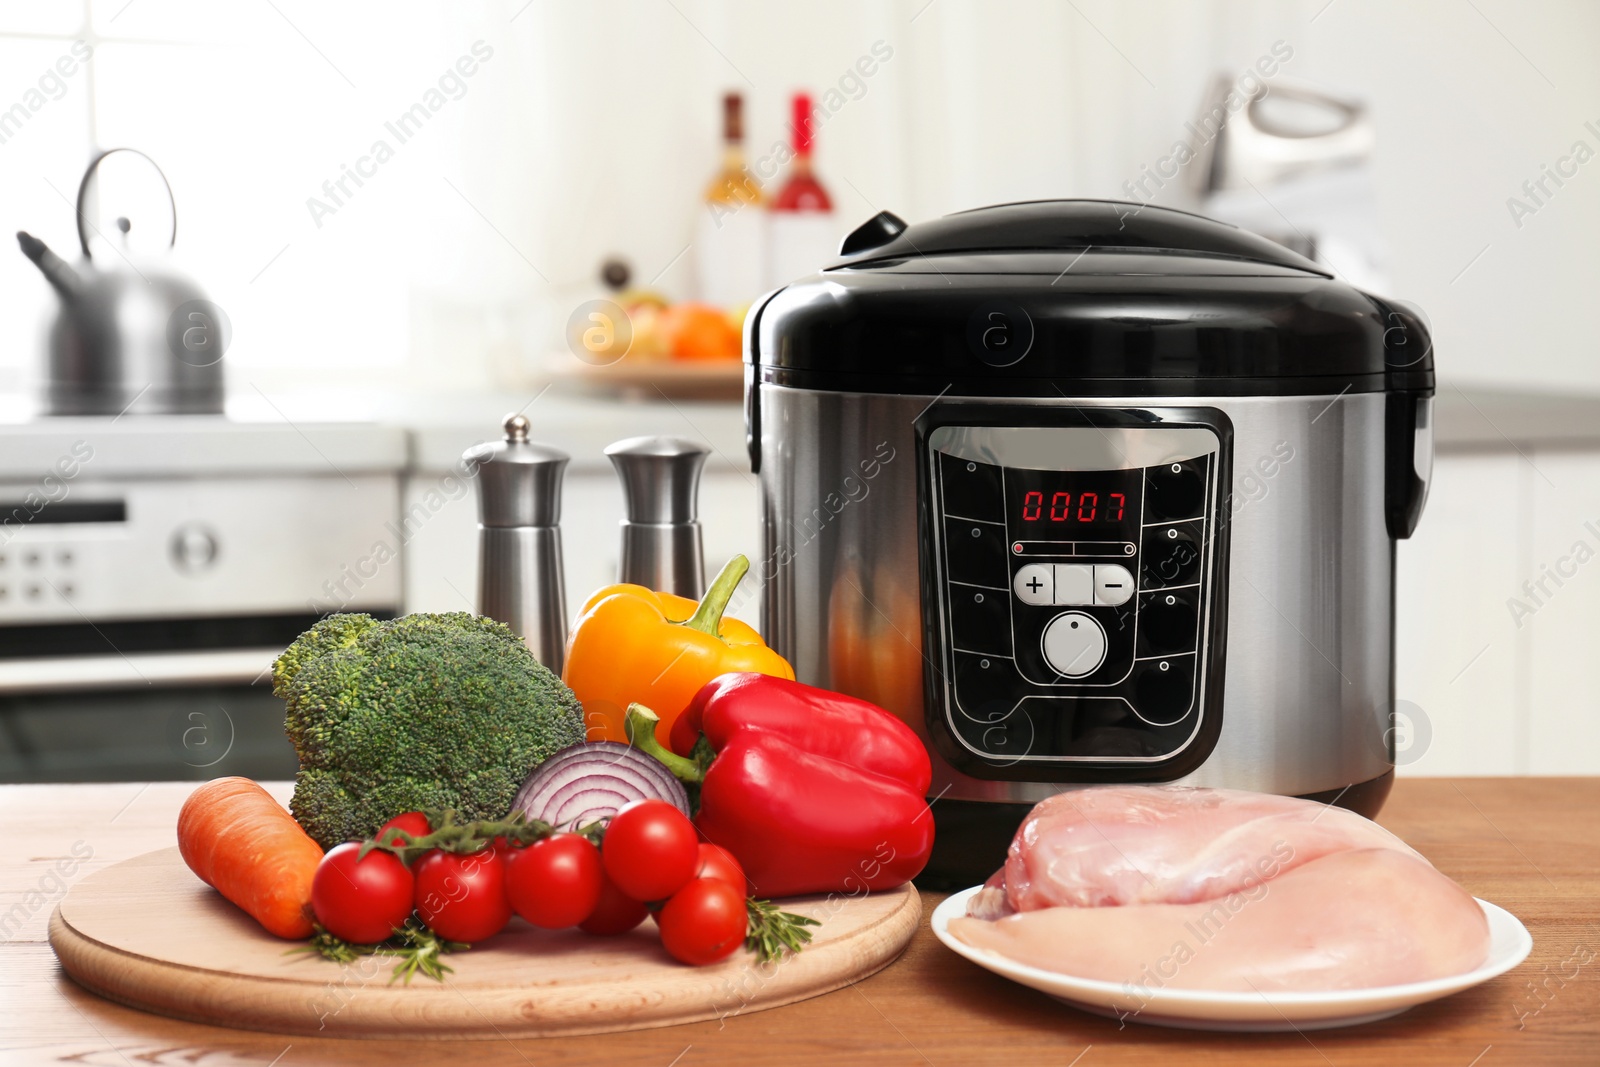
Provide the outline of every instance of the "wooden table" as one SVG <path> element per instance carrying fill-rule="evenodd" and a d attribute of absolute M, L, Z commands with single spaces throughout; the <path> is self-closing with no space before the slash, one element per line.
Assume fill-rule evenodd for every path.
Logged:
<path fill-rule="evenodd" d="M 436 1063 L 467 1055 L 473 1065 L 638 1064 L 665 1067 L 725 1062 L 762 1067 L 814 1063 L 966 1065 L 1239 1064 L 1437 1064 L 1453 1066 L 1600 1064 L 1600 779 L 1540 779 L 1402 779 L 1380 819 L 1475 894 L 1508 908 L 1530 927 L 1535 943 L 1531 959 L 1506 977 L 1386 1021 L 1348 1030 L 1284 1035 L 1216 1035 L 1129 1025 L 1082 1014 L 982 970 L 943 948 L 924 925 L 902 960 L 859 984 L 803 1003 L 715 1022 L 597 1037 L 469 1043 L 469 1049 L 423 1042 L 292 1038 L 177 1022 L 109 1003 L 75 986 L 60 970 L 46 939 L 47 920 L 67 880 L 173 842 L 175 816 L 191 785 L 0 786 L 0 823 L 7 838 L 0 883 L 0 1065 L 264 1065 Z M 75 850 L 85 858 L 65 881 L 52 872 Z"/>

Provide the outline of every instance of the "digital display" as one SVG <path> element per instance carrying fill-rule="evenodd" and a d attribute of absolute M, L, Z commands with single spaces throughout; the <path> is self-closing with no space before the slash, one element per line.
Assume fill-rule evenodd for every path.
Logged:
<path fill-rule="evenodd" d="M 57 501 L 43 500 L 37 507 L 23 502 L 0 502 L 0 515 L 5 523 L 44 525 L 51 524 L 118 523 L 127 521 L 127 509 L 124 501 Z"/>
<path fill-rule="evenodd" d="M 1073 496 L 1069 491 L 1059 490 L 1051 494 L 1048 506 L 1048 521 L 1053 523 L 1074 522 L 1081 524 L 1099 521 L 1121 522 L 1125 516 L 1126 496 L 1119 492 L 1109 492 L 1103 508 L 1099 493 L 1087 490 L 1078 494 L 1075 510 Z M 1039 522 L 1046 518 L 1046 506 L 1043 491 L 1034 490 L 1025 492 L 1021 515 L 1022 522 Z"/>
<path fill-rule="evenodd" d="M 1012 531 L 1019 536 L 1068 540 L 1092 534 L 1098 539 L 1122 533 L 1130 535 L 1138 528 L 1143 470 L 1081 472 L 1007 469 L 1005 473 L 1007 520 Z"/>

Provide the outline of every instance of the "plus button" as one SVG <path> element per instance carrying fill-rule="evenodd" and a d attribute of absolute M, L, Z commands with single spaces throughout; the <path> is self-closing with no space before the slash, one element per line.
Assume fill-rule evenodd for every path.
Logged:
<path fill-rule="evenodd" d="M 1013 577 L 1012 590 L 1019 601 L 1024 604 L 1038 606 L 1050 605 L 1053 599 L 1054 581 L 1054 572 L 1051 564 L 1027 564 L 1020 568 Z"/>

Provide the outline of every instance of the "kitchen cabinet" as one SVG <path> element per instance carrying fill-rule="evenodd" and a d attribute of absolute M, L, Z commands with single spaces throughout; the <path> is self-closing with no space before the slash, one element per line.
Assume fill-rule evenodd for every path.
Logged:
<path fill-rule="evenodd" d="M 1501 625 L 1519 639 L 1524 673 L 1522 715 L 1527 731 L 1522 743 L 1527 772 L 1542 774 L 1591 773 L 1600 768 L 1600 607 L 1600 453 L 1534 453 L 1522 474 L 1531 520 L 1521 571 L 1501 610 Z M 1517 622 L 1512 622 L 1511 604 L 1517 604 Z"/>
<path fill-rule="evenodd" d="M 1402 716 L 1417 718 L 1397 735 L 1400 774 L 1436 775 L 1600 773 L 1600 551 L 1600 449 L 1502 443 L 1502 451 L 1441 454 L 1425 514 L 1415 536 L 1398 547 L 1397 696 Z"/>
<path fill-rule="evenodd" d="M 1526 641 L 1509 622 L 1504 600 L 1524 574 L 1517 546 L 1527 520 L 1520 506 L 1524 461 L 1515 454 L 1440 456 L 1422 520 L 1413 538 L 1400 542 L 1397 551 L 1396 653 L 1396 757 L 1399 774 L 1518 774 L 1527 732 L 1518 711 L 1519 645 Z"/>

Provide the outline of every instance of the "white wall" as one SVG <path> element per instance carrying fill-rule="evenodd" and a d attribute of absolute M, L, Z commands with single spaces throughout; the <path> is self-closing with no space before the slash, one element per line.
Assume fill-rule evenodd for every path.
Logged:
<path fill-rule="evenodd" d="M 180 198 L 180 249 L 234 319 L 236 343 L 228 364 L 236 390 L 336 381 L 437 387 L 513 383 L 556 346 L 567 312 L 590 293 L 601 256 L 625 253 L 641 277 L 682 296 L 689 288 L 695 203 L 717 155 L 717 94 L 729 87 L 746 91 L 754 155 L 782 139 L 787 93 L 798 87 L 826 90 L 879 42 L 893 53 L 821 130 L 817 157 L 845 222 L 887 207 L 913 220 L 984 203 L 1030 197 L 1121 194 L 1121 183 L 1170 147 L 1214 71 L 1239 71 L 1282 39 L 1295 51 L 1282 73 L 1370 99 L 1378 121 L 1378 193 L 1396 291 L 1431 312 L 1443 373 L 1452 380 L 1600 390 L 1584 313 L 1600 278 L 1600 163 L 1585 168 L 1518 229 L 1505 200 L 1581 138 L 1600 149 L 1583 121 L 1600 118 L 1600 6 L 1579 1 L 1173 0 L 1141 4 L 1094 0 L 834 0 L 760 5 L 724 0 L 611 0 L 582 4 L 496 0 L 461 3 L 217 5 L 169 0 L 62 2 L 0 9 L 0 109 L 18 100 L 77 35 L 95 41 L 95 59 L 0 149 L 0 232 L 27 228 L 67 247 L 72 213 L 51 186 L 70 194 L 90 144 L 135 143 L 158 155 Z M 338 212 L 315 225 L 306 205 L 479 39 L 495 51 L 451 101 Z M 19 310 L 0 323 L 0 389 L 25 389 L 36 358 L 35 320 L 51 299 L 20 255 L 0 254 L 0 285 Z"/>

